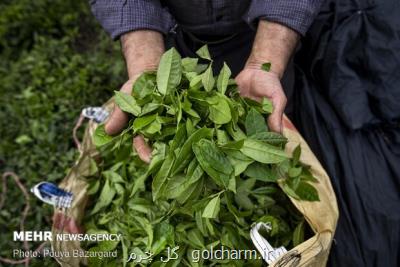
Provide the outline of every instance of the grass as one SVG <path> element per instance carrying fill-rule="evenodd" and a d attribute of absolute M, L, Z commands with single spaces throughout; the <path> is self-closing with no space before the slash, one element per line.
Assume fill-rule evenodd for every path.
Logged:
<path fill-rule="evenodd" d="M 20 176 L 24 185 L 28 188 L 41 181 L 49 181 L 57 183 L 63 178 L 77 156 L 72 137 L 72 129 L 80 112 L 83 107 L 100 105 L 112 95 L 112 91 L 119 88 L 126 78 L 118 43 L 112 41 L 102 30 L 91 14 L 88 1 L 58 0 L 4 0 L 0 4 L 0 172 L 13 171 Z M 20 216 L 25 204 L 23 195 L 10 178 L 7 183 L 8 191 L 5 206 L 0 212 L 0 257 L 12 258 L 12 250 L 22 248 L 22 242 L 14 242 L 12 233 L 19 230 Z M 31 208 L 25 226 L 25 230 L 49 230 L 51 226 L 52 207 L 41 202 L 32 195 L 30 199 Z M 58 266 L 55 262 L 49 258 L 44 260 L 33 260 L 30 266 Z M 33 250 L 38 244 L 30 242 L 30 246 Z"/>

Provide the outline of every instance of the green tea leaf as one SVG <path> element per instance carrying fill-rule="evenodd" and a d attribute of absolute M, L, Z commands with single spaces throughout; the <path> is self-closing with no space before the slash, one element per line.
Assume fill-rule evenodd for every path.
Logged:
<path fill-rule="evenodd" d="M 300 176 L 300 178 L 302 181 L 309 182 L 317 183 L 319 182 L 312 174 L 309 166 L 302 166 L 302 172 Z"/>
<path fill-rule="evenodd" d="M 293 233 L 293 237 L 292 239 L 293 245 L 294 247 L 304 242 L 304 220 L 302 220 L 296 227 Z"/>
<path fill-rule="evenodd" d="M 236 193 L 236 178 L 234 176 L 234 175 L 230 177 L 227 189 L 235 193 Z"/>
<path fill-rule="evenodd" d="M 220 208 L 220 199 L 219 195 L 210 200 L 210 201 L 205 208 L 202 214 L 202 217 L 205 218 L 217 218 Z"/>
<path fill-rule="evenodd" d="M 103 171 L 102 174 L 105 178 L 105 179 L 109 180 L 112 184 L 116 183 L 120 183 L 124 184 L 126 182 L 123 177 L 116 172 L 109 170 L 105 171 Z"/>
<path fill-rule="evenodd" d="M 217 137 L 217 141 L 219 145 L 223 145 L 229 142 L 230 140 L 228 134 L 227 135 L 226 131 L 222 130 L 217 130 L 216 133 Z"/>
<path fill-rule="evenodd" d="M 277 165 L 277 170 L 280 172 L 281 176 L 286 176 L 284 175 L 288 173 L 291 166 L 291 164 L 290 159 L 287 159 L 281 162 Z"/>
<path fill-rule="evenodd" d="M 135 98 L 142 99 L 148 96 L 154 92 L 155 87 L 155 83 L 156 77 L 154 73 L 150 73 L 144 72 L 146 73 L 141 74 L 136 80 L 133 85 L 133 94 Z"/>
<path fill-rule="evenodd" d="M 203 46 L 199 49 L 196 52 L 196 54 L 200 57 L 204 59 L 210 60 L 210 61 L 212 60 L 209 52 L 208 47 L 209 46 L 205 45 Z"/>
<path fill-rule="evenodd" d="M 128 261 L 128 245 L 126 244 L 127 242 L 123 237 L 121 241 L 122 247 L 122 257 L 123 267 L 125 267 Z"/>
<path fill-rule="evenodd" d="M 212 64 L 210 64 L 206 71 L 202 74 L 202 83 L 204 87 L 205 90 L 209 92 L 213 89 L 215 83 L 215 79 L 213 75 Z"/>
<path fill-rule="evenodd" d="M 204 239 L 201 233 L 198 229 L 193 229 L 188 232 L 187 237 L 188 242 L 195 248 L 199 248 L 198 249 L 206 247 L 204 245 Z"/>
<path fill-rule="evenodd" d="M 301 200 L 314 201 L 319 201 L 318 191 L 313 186 L 308 183 L 304 182 L 300 182 L 295 192 Z"/>
<path fill-rule="evenodd" d="M 202 179 L 201 180 L 202 176 L 200 176 L 200 179 L 192 184 L 189 186 L 187 188 L 177 199 L 177 201 L 181 204 L 183 204 L 192 199 L 197 199 L 202 192 L 203 191 L 198 188 L 203 189 L 204 179 Z M 202 168 L 200 166 L 201 171 L 203 172 Z"/>
<path fill-rule="evenodd" d="M 198 75 L 194 77 L 193 77 L 192 81 L 191 79 L 189 85 L 190 89 L 192 89 L 196 90 L 200 88 L 202 84 L 203 75 Z"/>
<path fill-rule="evenodd" d="M 103 240 L 98 243 L 99 250 L 104 252 L 108 251 L 112 251 L 116 248 L 119 243 L 119 241 L 107 240 Z"/>
<path fill-rule="evenodd" d="M 162 165 L 160 169 L 154 178 L 152 184 L 152 188 L 153 200 L 155 200 L 161 197 L 163 188 L 164 187 L 168 177 L 171 169 L 174 162 L 174 160 L 173 156 L 169 155 L 168 155 Z"/>
<path fill-rule="evenodd" d="M 181 80 L 182 73 L 181 66 L 181 58 L 179 54 L 174 47 L 165 52 L 162 56 L 158 67 L 157 76 L 157 87 L 159 92 L 163 95 L 167 94 L 178 86 Z"/>
<path fill-rule="evenodd" d="M 225 94 L 228 84 L 230 76 L 231 76 L 231 71 L 229 67 L 227 66 L 225 62 L 218 76 L 217 82 L 217 86 L 218 90 L 221 94 Z"/>
<path fill-rule="evenodd" d="M 152 122 L 156 120 L 157 116 L 156 114 L 151 114 L 153 115 L 142 116 L 144 117 L 135 118 L 134 122 L 133 123 L 133 128 L 135 132 L 136 132 L 144 128 L 152 123 Z"/>
<path fill-rule="evenodd" d="M 198 64 L 196 68 L 196 73 L 201 73 L 205 71 L 208 67 L 208 64 Z"/>
<path fill-rule="evenodd" d="M 251 108 L 248 113 L 246 117 L 245 124 L 246 132 L 248 136 L 254 135 L 258 133 L 261 133 L 269 131 L 268 130 L 265 119 L 259 112 L 257 112 L 255 108 Z"/>
<path fill-rule="evenodd" d="M 113 140 L 113 137 L 108 135 L 107 134 L 105 131 L 104 124 L 102 124 L 97 127 L 93 136 L 93 143 L 98 147 L 105 145 L 109 143 Z"/>
<path fill-rule="evenodd" d="M 302 170 L 302 167 L 291 167 L 288 172 L 288 176 L 292 178 L 297 177 L 301 174 Z"/>
<path fill-rule="evenodd" d="M 194 155 L 192 151 L 192 145 L 197 142 L 201 139 L 206 138 L 211 138 L 213 134 L 213 130 L 208 128 L 202 128 L 197 130 L 194 133 L 188 137 L 185 143 L 184 143 L 177 156 L 173 167 L 172 170 L 172 174 L 174 175 L 179 172 L 183 170 L 189 163 L 192 159 Z"/>
<path fill-rule="evenodd" d="M 177 176 L 172 176 L 172 177 L 168 179 L 165 190 L 164 197 L 168 199 L 174 199 L 180 196 L 187 188 L 183 186 L 182 186 L 186 179 L 187 178 L 183 175 L 175 175 Z"/>
<path fill-rule="evenodd" d="M 267 72 L 269 72 L 271 68 L 271 63 L 269 62 L 265 62 L 267 63 L 263 63 L 261 67 L 261 69 Z"/>
<path fill-rule="evenodd" d="M 163 221 L 155 226 L 154 240 L 152 244 L 151 250 L 154 255 L 156 255 L 166 249 L 167 245 L 173 246 L 174 244 L 174 227 L 166 221 Z"/>
<path fill-rule="evenodd" d="M 148 103 L 146 104 L 142 107 L 142 108 L 141 112 L 139 116 L 141 117 L 148 114 L 149 113 L 153 112 L 154 111 L 155 111 L 161 107 L 162 107 L 162 105 L 157 103 Z"/>
<path fill-rule="evenodd" d="M 99 180 L 94 180 L 96 181 L 91 181 L 89 184 L 89 186 L 86 193 L 88 194 L 86 195 L 91 195 L 95 194 L 99 190 L 100 184 Z"/>
<path fill-rule="evenodd" d="M 233 175 L 234 170 L 231 164 L 225 155 L 216 147 L 214 143 L 206 139 L 202 139 L 198 142 L 193 144 L 193 151 L 199 163 L 205 172 L 213 179 L 215 183 L 228 189 L 229 181 Z"/>
<path fill-rule="evenodd" d="M 106 207 L 110 204 L 114 197 L 116 193 L 116 191 L 112 188 L 109 180 L 106 180 L 104 187 L 103 187 L 98 200 L 96 204 L 91 213 L 92 215 L 96 213 L 101 210 L 101 209 Z"/>
<path fill-rule="evenodd" d="M 227 123 L 226 129 L 230 136 L 236 141 L 244 140 L 247 136 L 246 135 L 236 124 L 230 123 L 228 125 Z"/>
<path fill-rule="evenodd" d="M 252 164 L 245 170 L 244 174 L 249 177 L 254 178 L 261 181 L 270 182 L 276 182 L 278 178 L 276 171 L 273 171 L 270 166 L 256 162 Z"/>
<path fill-rule="evenodd" d="M 264 97 L 262 100 L 261 104 L 262 106 L 262 110 L 269 114 L 271 114 L 273 111 L 273 106 L 271 100 L 268 100 L 270 99 Z"/>
<path fill-rule="evenodd" d="M 182 61 L 182 66 L 184 71 L 187 72 L 196 72 L 197 62 L 198 64 L 198 58 L 183 58 Z"/>
<path fill-rule="evenodd" d="M 231 121 L 232 118 L 230 109 L 229 105 L 227 101 L 224 97 L 217 95 L 212 97 L 207 98 L 207 102 L 210 104 L 209 107 L 209 119 L 213 122 L 217 124 L 225 124 Z"/>
<path fill-rule="evenodd" d="M 178 125 L 176 133 L 170 145 L 170 151 L 174 151 L 182 146 L 186 140 L 187 135 L 186 134 L 186 129 L 185 124 L 182 123 Z"/>
<path fill-rule="evenodd" d="M 257 180 L 249 178 L 251 179 L 249 179 L 244 180 L 238 179 L 239 183 L 238 184 L 237 192 L 235 195 L 235 200 L 238 204 L 241 207 L 247 210 L 251 210 L 255 207 L 253 202 L 249 197 L 249 195 L 255 185 L 256 181 Z"/>
<path fill-rule="evenodd" d="M 294 189 L 292 187 L 288 181 L 284 181 L 286 182 L 282 182 L 281 187 L 282 189 L 285 193 L 287 195 L 290 197 L 291 197 L 297 200 L 300 200 L 300 198 L 296 193 Z"/>
<path fill-rule="evenodd" d="M 161 120 L 162 119 L 158 117 L 153 121 L 145 128 L 141 131 L 147 136 L 148 135 L 152 135 L 156 133 L 160 132 L 160 131 L 162 127 Z"/>
<path fill-rule="evenodd" d="M 239 193 L 235 194 L 235 200 L 238 205 L 242 208 L 248 210 L 253 210 L 254 208 L 254 204 L 250 198 L 249 199 L 248 194 L 246 194 L 242 192 L 243 193 Z"/>
<path fill-rule="evenodd" d="M 130 210 L 132 211 L 136 211 L 147 214 L 152 211 L 151 210 L 152 202 L 147 199 L 137 197 L 133 198 L 131 196 L 127 204 Z"/>
<path fill-rule="evenodd" d="M 193 79 L 198 76 L 202 76 L 200 75 L 196 72 L 194 71 L 190 71 L 192 72 L 184 72 L 184 77 L 183 75 L 184 79 L 186 76 L 186 78 L 189 82 L 193 80 L 191 79 Z"/>
<path fill-rule="evenodd" d="M 185 179 L 185 181 L 183 184 L 183 186 L 188 185 L 190 185 L 196 182 L 202 177 L 204 172 L 200 165 L 198 164 L 197 160 L 194 159 L 193 161 L 194 163 L 193 170 L 188 169 Z"/>
<path fill-rule="evenodd" d="M 182 104 L 182 108 L 184 112 L 195 118 L 201 119 L 199 118 L 201 118 L 197 112 L 193 109 L 192 108 L 192 104 L 186 96 L 184 99 L 184 102 Z"/>
<path fill-rule="evenodd" d="M 300 143 L 294 150 L 292 154 L 293 166 L 295 166 L 299 163 L 301 152 L 301 148 Z"/>
<path fill-rule="evenodd" d="M 140 189 L 144 188 L 144 183 L 149 175 L 150 175 L 157 172 L 162 164 L 166 156 L 166 145 L 164 144 L 155 143 L 153 147 L 152 158 L 149 166 L 146 172 L 135 179 L 132 190 L 130 196 L 131 197 L 133 197 L 139 190 Z"/>
<path fill-rule="evenodd" d="M 244 155 L 242 152 L 238 151 L 225 151 L 225 152 L 227 155 L 229 160 L 234 168 L 234 172 L 235 176 L 237 176 L 244 172 L 248 167 L 250 164 L 254 162 L 254 160 Z"/>
<path fill-rule="evenodd" d="M 239 211 L 233 203 L 234 193 L 227 191 L 224 194 L 224 198 L 226 205 L 227 208 L 235 218 L 236 222 L 240 223 L 243 222 L 243 219 L 239 218 L 242 217 Z"/>
<path fill-rule="evenodd" d="M 260 141 L 251 139 L 245 139 L 243 147 L 240 151 L 245 155 L 259 162 L 267 164 L 272 163 L 278 163 L 284 161 L 287 157 L 284 151 Z"/>
<path fill-rule="evenodd" d="M 251 135 L 250 138 L 256 140 L 262 141 L 268 143 L 272 145 L 284 145 L 288 142 L 287 138 L 282 135 L 278 133 L 272 132 L 258 132 L 258 133 Z"/>
<path fill-rule="evenodd" d="M 139 115 L 141 111 L 141 107 L 137 104 L 136 100 L 132 96 L 122 92 L 116 91 L 115 92 L 115 102 L 119 107 L 122 110 L 126 112 L 134 115 L 137 116 Z"/>
<path fill-rule="evenodd" d="M 202 234 L 203 236 L 207 236 L 207 230 L 205 225 L 204 220 L 202 217 L 202 213 L 198 211 L 196 211 L 195 214 L 196 225 L 199 230 Z"/>

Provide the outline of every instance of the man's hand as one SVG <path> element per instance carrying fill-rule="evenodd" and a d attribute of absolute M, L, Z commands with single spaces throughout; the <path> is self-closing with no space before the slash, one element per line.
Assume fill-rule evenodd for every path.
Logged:
<path fill-rule="evenodd" d="M 117 134 L 124 128 L 129 120 L 129 116 L 124 112 L 117 106 L 114 106 L 113 112 L 108 120 L 105 125 L 105 130 L 108 134 L 112 135 Z M 150 163 L 152 150 L 147 144 L 142 136 L 138 135 L 133 138 L 133 147 L 137 152 L 140 159 L 146 163 Z M 133 84 L 139 75 L 135 75 L 137 76 L 129 80 L 121 87 L 120 91 L 127 94 L 131 94 Z"/>
<path fill-rule="evenodd" d="M 117 105 L 115 105 L 112 113 L 105 125 L 105 130 L 107 134 L 112 135 L 118 134 L 124 128 L 127 123 L 129 119 L 128 114 L 127 114 L 120 109 Z M 133 84 L 136 79 L 136 77 L 134 78 L 129 80 L 121 87 L 120 91 L 125 93 L 127 94 L 131 94 Z"/>
<path fill-rule="evenodd" d="M 272 72 L 268 72 L 264 71 L 259 68 L 246 67 L 246 68 L 242 70 L 240 74 L 236 77 L 236 81 L 239 87 L 241 95 L 255 100 L 260 101 L 264 96 L 271 100 L 274 108 L 273 113 L 269 116 L 268 121 L 269 126 L 272 131 L 278 132 L 282 132 L 282 117 L 286 103 L 286 97 L 283 91 L 280 81 L 280 77 L 276 74 Z"/>
<path fill-rule="evenodd" d="M 278 132 L 282 132 L 282 117 L 287 100 L 280 82 L 288 62 L 296 46 L 299 36 L 297 33 L 285 26 L 277 23 L 260 20 L 258 27 L 251 54 L 243 70 L 239 74 L 236 79 L 241 95 L 255 100 L 259 100 L 263 97 L 269 98 L 272 102 L 274 108 L 273 113 L 269 116 L 268 123 L 271 130 Z M 262 63 L 271 62 L 271 70 L 267 72 L 261 69 Z"/>
<path fill-rule="evenodd" d="M 121 36 L 121 44 L 127 67 L 129 79 L 119 90 L 125 93 L 131 94 L 134 82 L 143 72 L 156 70 L 164 49 L 163 37 L 161 33 L 154 31 L 144 30 L 140 30 L 127 33 Z M 115 135 L 122 131 L 129 119 L 128 115 L 122 111 L 119 107 L 115 106 L 112 114 L 105 125 L 105 130 L 108 135 Z"/>
<path fill-rule="evenodd" d="M 156 31 L 144 30 L 140 30 L 127 33 L 121 36 L 121 44 L 127 67 L 129 79 L 121 88 L 120 91 L 127 94 L 131 94 L 133 85 L 135 81 L 143 72 L 156 70 L 164 50 L 164 43 L 162 34 Z M 126 125 L 129 119 L 128 115 L 117 106 L 114 106 L 114 110 L 105 125 L 106 134 L 113 135 L 120 133 Z M 146 143 L 142 136 L 135 136 L 133 140 L 133 146 L 139 156 L 144 162 L 149 163 L 151 155 L 151 149 Z"/>

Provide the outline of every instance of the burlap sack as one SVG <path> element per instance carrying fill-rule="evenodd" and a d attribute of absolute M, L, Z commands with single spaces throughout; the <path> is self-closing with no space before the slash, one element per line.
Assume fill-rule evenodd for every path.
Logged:
<path fill-rule="evenodd" d="M 316 202 L 299 201 L 291 198 L 291 200 L 298 209 L 304 216 L 314 232 L 315 235 L 286 253 L 273 263 L 269 265 L 275 267 L 304 266 L 311 266 L 322 267 L 326 265 L 338 217 L 338 210 L 335 195 L 331 185 L 329 177 L 307 144 L 288 118 L 285 117 L 283 134 L 290 140 L 286 146 L 286 151 L 290 156 L 297 145 L 301 144 L 301 162 L 310 166 L 312 174 L 318 179 L 319 183 L 314 184 L 319 193 L 320 201 Z M 79 228 L 84 214 L 88 196 L 86 195 L 87 185 L 85 178 L 90 172 L 90 165 L 91 159 L 95 159 L 98 155 L 91 138 L 97 125 L 94 121 L 90 121 L 88 127 L 86 128 L 81 148 L 81 154 L 76 164 L 72 168 L 68 174 L 60 184 L 60 187 L 66 189 L 74 194 L 74 199 L 71 208 L 67 211 L 56 209 L 54 214 L 52 230 L 53 234 L 66 233 L 79 233 L 83 230 Z M 87 258 L 71 256 L 73 251 L 83 251 L 78 241 L 60 241 L 53 239 L 52 246 L 59 264 L 64 267 L 76 267 L 87 263 Z M 110 111 L 113 102 L 109 101 L 103 106 Z"/>

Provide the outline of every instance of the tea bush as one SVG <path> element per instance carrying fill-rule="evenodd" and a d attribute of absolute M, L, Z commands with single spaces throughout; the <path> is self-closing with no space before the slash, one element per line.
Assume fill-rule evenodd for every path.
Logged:
<path fill-rule="evenodd" d="M 0 157 L 0 172 L 13 171 L 19 175 L 27 189 L 43 180 L 58 183 L 65 175 L 68 168 L 78 156 L 72 138 L 72 130 L 82 107 L 100 105 L 111 96 L 111 92 L 119 87 L 125 78 L 124 65 L 117 42 L 113 42 L 101 29 L 91 14 L 88 1 L 56 0 L 3 0 L 0 4 Z M 0 257 L 12 258 L 12 249 L 22 248 L 22 242 L 13 242 L 13 231 L 18 231 L 20 216 L 25 204 L 23 195 L 15 184 L 9 179 L 7 183 L 8 191 L 5 206 L 0 212 L 0 227 L 1 231 L 0 248 Z M 31 194 L 31 209 L 25 225 L 25 230 L 49 230 L 51 225 L 52 208 L 35 199 Z M 55 262 L 50 259 L 33 260 L 31 266 L 57 266 Z M 30 242 L 31 250 L 39 244 Z"/>

